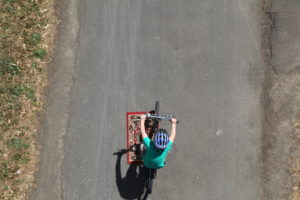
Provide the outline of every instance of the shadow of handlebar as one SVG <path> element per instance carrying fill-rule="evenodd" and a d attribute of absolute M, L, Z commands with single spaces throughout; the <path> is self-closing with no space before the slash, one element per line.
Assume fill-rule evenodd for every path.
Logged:
<path fill-rule="evenodd" d="M 119 149 L 118 151 L 113 153 L 113 155 L 121 155 L 126 153 L 130 150 L 128 149 Z"/>

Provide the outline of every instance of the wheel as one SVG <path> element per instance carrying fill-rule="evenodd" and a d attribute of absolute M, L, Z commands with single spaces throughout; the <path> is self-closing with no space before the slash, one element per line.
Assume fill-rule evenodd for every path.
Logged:
<path fill-rule="evenodd" d="M 155 108 L 155 114 L 158 115 L 159 115 L 160 102 L 158 101 L 156 101 Z"/>
<path fill-rule="evenodd" d="M 156 176 L 156 169 L 150 169 L 149 174 L 148 190 L 148 193 L 151 194 L 152 192 L 153 182 Z"/>
<path fill-rule="evenodd" d="M 152 178 L 148 178 L 150 179 L 149 182 L 148 187 L 147 190 L 148 188 L 148 193 L 151 194 L 152 193 L 153 179 Z"/>
<path fill-rule="evenodd" d="M 151 194 L 152 193 L 153 181 L 155 177 L 156 173 L 156 170 L 154 169 L 149 169 L 148 182 L 147 189 L 149 194 Z"/>

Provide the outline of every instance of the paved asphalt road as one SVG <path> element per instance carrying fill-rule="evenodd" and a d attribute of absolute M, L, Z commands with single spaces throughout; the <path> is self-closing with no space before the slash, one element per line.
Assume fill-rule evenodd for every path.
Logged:
<path fill-rule="evenodd" d="M 71 99 L 66 133 L 61 135 L 59 142 L 49 146 L 50 136 L 41 136 L 43 146 L 38 184 L 34 199 L 93 200 L 143 199 L 144 195 L 139 183 L 143 181 L 143 175 L 138 175 L 143 169 L 131 167 L 126 163 L 126 156 L 119 157 L 112 154 L 118 150 L 126 147 L 126 132 L 125 115 L 127 111 L 140 111 L 153 109 L 156 99 L 161 101 L 161 113 L 176 115 L 180 121 L 174 147 L 168 158 L 166 167 L 158 171 L 152 194 L 146 199 L 179 200 L 258 200 L 263 196 L 262 182 L 261 127 L 262 107 L 260 103 L 261 88 L 264 70 L 260 46 L 261 39 L 260 26 L 260 0 L 243 1 L 235 0 L 115 0 L 88 0 L 78 2 L 78 17 L 79 21 L 78 50 L 74 56 L 75 68 L 64 77 L 73 76 Z M 51 119 L 46 119 L 46 126 L 51 124 Z M 49 158 L 52 152 L 58 148 L 56 154 Z M 59 106 L 59 101 L 48 106 Z M 54 131 L 47 127 L 49 134 Z M 121 171 L 121 179 L 118 172 L 119 166 Z M 55 163 L 50 161 L 56 157 Z M 57 48 L 64 54 L 64 50 Z"/>

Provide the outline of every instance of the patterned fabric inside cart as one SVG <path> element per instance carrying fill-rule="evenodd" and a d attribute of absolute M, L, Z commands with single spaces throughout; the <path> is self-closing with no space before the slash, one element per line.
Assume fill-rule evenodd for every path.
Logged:
<path fill-rule="evenodd" d="M 127 149 L 129 150 L 127 153 L 127 160 L 129 164 L 131 163 L 138 162 L 136 163 L 142 162 L 142 156 L 141 152 L 140 145 L 142 142 L 141 132 L 140 127 L 140 115 L 148 112 L 127 112 Z M 151 130 L 152 130 L 153 122 L 150 120 L 146 120 L 145 126 L 146 130 L 146 133 L 151 136 L 152 135 Z"/>

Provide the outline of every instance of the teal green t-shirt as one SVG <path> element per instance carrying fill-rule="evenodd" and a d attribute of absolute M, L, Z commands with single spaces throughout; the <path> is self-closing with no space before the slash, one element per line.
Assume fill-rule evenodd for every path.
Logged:
<path fill-rule="evenodd" d="M 151 141 L 149 137 L 147 137 L 143 139 L 143 142 L 147 149 L 145 154 L 143 154 L 143 159 L 144 165 L 148 168 L 152 168 L 157 169 L 161 168 L 165 166 L 165 160 L 167 155 L 169 151 L 172 147 L 173 142 L 171 141 L 169 141 L 167 148 L 163 150 L 157 150 L 155 146 L 154 145 L 153 141 Z"/>

